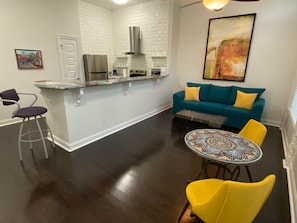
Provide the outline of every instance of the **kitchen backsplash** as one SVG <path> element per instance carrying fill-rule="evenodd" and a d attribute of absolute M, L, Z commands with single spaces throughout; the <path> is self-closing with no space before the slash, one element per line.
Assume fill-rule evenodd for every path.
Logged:
<path fill-rule="evenodd" d="M 104 54 L 108 55 L 108 65 L 110 71 L 116 66 L 125 64 L 131 68 L 136 69 L 149 69 L 156 65 L 154 57 L 159 56 L 166 59 L 168 48 L 168 40 L 170 0 L 154 0 L 112 11 L 89 3 L 81 1 L 79 3 L 79 8 L 81 32 L 82 50 L 83 54 Z M 140 56 L 128 56 L 126 59 L 124 53 L 129 51 L 129 26 L 139 26 L 141 29 L 142 40 L 141 44 L 142 52 L 146 55 Z"/>

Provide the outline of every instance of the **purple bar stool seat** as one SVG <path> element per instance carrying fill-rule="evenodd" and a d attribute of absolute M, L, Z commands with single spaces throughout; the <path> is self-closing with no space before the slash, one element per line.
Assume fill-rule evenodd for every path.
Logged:
<path fill-rule="evenodd" d="M 25 107 L 18 110 L 14 115 L 14 117 L 24 118 L 29 117 L 33 117 L 37 115 L 41 115 L 46 113 L 47 111 L 48 110 L 44 107 L 36 106 L 32 107 Z"/>
<path fill-rule="evenodd" d="M 18 138 L 18 149 L 20 161 L 23 161 L 21 147 L 21 143 L 24 142 L 30 143 L 30 147 L 32 150 L 32 142 L 40 141 L 41 140 L 43 144 L 46 159 L 48 159 L 47 147 L 44 139 L 45 139 L 48 135 L 51 139 L 53 147 L 55 146 L 53 136 L 50 129 L 47 124 L 41 116 L 47 112 L 47 108 L 39 106 L 33 106 L 37 100 L 37 95 L 29 93 L 17 93 L 14 89 L 10 89 L 0 93 L 0 97 L 1 97 L 0 101 L 2 101 L 5 106 L 13 105 L 17 105 L 17 110 L 12 114 L 12 118 L 17 117 L 22 118 L 22 122 L 20 128 Z M 34 100 L 29 107 L 21 107 L 18 101 L 20 100 L 19 95 L 25 95 L 34 96 Z M 31 130 L 30 122 L 30 118 L 34 118 L 38 130 Z M 32 134 L 35 132 L 38 132 L 40 137 L 36 138 L 32 138 Z M 24 131 L 23 129 L 25 123 L 28 123 L 28 131 Z M 45 129 L 41 129 L 40 121 L 44 122 Z M 27 140 L 26 136 L 30 137 Z"/>

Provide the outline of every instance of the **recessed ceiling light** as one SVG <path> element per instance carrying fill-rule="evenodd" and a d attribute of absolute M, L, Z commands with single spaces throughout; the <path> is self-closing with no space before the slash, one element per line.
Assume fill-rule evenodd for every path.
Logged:
<path fill-rule="evenodd" d="M 123 4 L 127 3 L 128 0 L 113 0 L 114 3 L 119 4 Z"/>

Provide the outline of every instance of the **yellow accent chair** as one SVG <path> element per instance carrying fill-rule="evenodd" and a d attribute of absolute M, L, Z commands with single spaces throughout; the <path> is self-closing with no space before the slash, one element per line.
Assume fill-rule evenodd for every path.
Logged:
<path fill-rule="evenodd" d="M 187 185 L 186 190 L 186 194 L 188 201 L 179 218 L 179 223 L 184 213 L 190 203 L 192 210 L 191 216 L 196 216 L 206 223 L 251 223 L 257 215 L 270 195 L 275 183 L 275 174 L 270 174 L 261 181 L 252 183 L 248 182 L 239 182 L 227 180 L 216 179 L 212 178 L 194 181 Z"/>
<path fill-rule="evenodd" d="M 238 134 L 247 138 L 255 143 L 260 147 L 261 147 L 264 140 L 267 132 L 267 128 L 262 123 L 257 121 L 253 119 L 250 119 Z"/>
<path fill-rule="evenodd" d="M 250 140 L 256 144 L 260 147 L 261 147 L 265 138 L 267 133 L 267 129 L 264 124 L 263 124 L 260 122 L 253 119 L 250 119 L 238 134 L 239 135 L 244 137 Z M 247 164 L 245 167 L 249 178 L 252 183 L 252 178 L 248 167 Z"/>

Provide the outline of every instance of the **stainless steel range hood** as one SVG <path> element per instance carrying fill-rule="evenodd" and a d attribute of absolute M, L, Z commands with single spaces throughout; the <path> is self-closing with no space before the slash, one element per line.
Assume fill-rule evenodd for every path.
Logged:
<path fill-rule="evenodd" d="M 141 36 L 140 27 L 135 26 L 131 26 L 129 27 L 130 45 L 130 51 L 128 52 L 126 52 L 126 54 L 131 55 L 145 55 L 141 53 Z"/>

